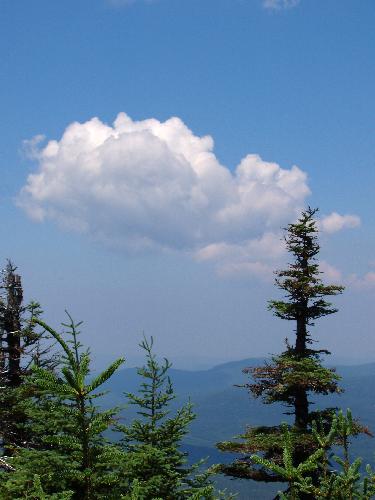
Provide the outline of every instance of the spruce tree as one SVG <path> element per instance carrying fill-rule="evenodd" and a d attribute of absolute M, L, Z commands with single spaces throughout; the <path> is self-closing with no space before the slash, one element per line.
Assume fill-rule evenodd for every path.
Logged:
<path fill-rule="evenodd" d="M 25 410 L 29 418 L 27 424 L 29 429 L 33 434 L 33 442 L 18 449 L 17 454 L 7 462 L 14 470 L 2 473 L 0 479 L 0 497 L 6 499 L 29 498 L 29 493 L 35 490 L 35 477 L 38 485 L 48 498 L 71 498 L 75 500 L 110 499 L 119 499 L 121 494 L 118 488 L 118 465 L 122 460 L 122 452 L 115 446 L 109 443 L 103 435 L 114 424 L 118 409 L 101 410 L 94 404 L 103 393 L 97 391 L 107 381 L 123 362 L 121 357 L 99 375 L 90 379 L 90 356 L 88 350 L 84 350 L 78 339 L 80 323 L 76 324 L 69 316 L 70 322 L 64 325 L 68 340 L 38 318 L 33 321 L 48 332 L 55 339 L 62 350 L 62 366 L 57 374 L 45 368 L 35 365 L 27 383 L 38 393 L 38 397 L 25 401 Z"/>
<path fill-rule="evenodd" d="M 193 466 L 187 466 L 187 454 L 180 450 L 182 438 L 187 434 L 189 425 L 195 418 L 191 404 L 187 403 L 177 410 L 173 416 L 170 415 L 170 405 L 176 398 L 168 372 L 171 364 L 165 359 L 163 364 L 159 364 L 153 351 L 153 339 L 149 340 L 144 339 L 139 346 L 146 352 L 146 365 L 138 369 L 138 373 L 143 379 L 138 394 L 126 393 L 128 402 L 138 408 L 137 412 L 139 416 L 128 426 L 118 426 L 122 434 L 121 445 L 126 454 L 126 463 L 124 469 L 124 474 L 130 486 L 124 498 L 131 499 L 136 491 L 139 499 L 148 500 L 159 498 L 166 500 L 172 500 L 200 498 L 214 499 L 214 489 L 207 478 L 207 474 L 197 474 L 196 470 L 200 464 Z"/>
<path fill-rule="evenodd" d="M 325 368 L 322 364 L 322 354 L 331 354 L 326 350 L 314 349 L 312 345 L 315 341 L 310 330 L 317 319 L 333 314 L 338 310 L 325 298 L 342 293 L 343 286 L 323 284 L 317 258 L 320 248 L 317 236 L 318 230 L 315 218 L 317 210 L 309 208 L 301 213 L 297 222 L 287 225 L 285 239 L 286 247 L 293 259 L 287 268 L 276 272 L 276 286 L 286 294 L 284 300 L 271 300 L 268 307 L 277 317 L 295 323 L 295 338 L 292 344 L 286 343 L 286 351 L 274 357 L 263 366 L 245 369 L 244 372 L 251 375 L 253 380 L 245 386 L 254 397 L 261 397 L 266 404 L 281 403 L 288 407 L 288 414 L 294 416 L 289 436 L 293 446 L 293 464 L 297 467 L 307 459 L 315 450 L 317 446 L 312 436 L 311 428 L 313 420 L 319 420 L 329 427 L 333 415 L 334 409 L 311 410 L 311 395 L 337 393 L 341 391 L 338 385 L 339 378 L 333 369 Z M 269 482 L 286 480 L 282 476 L 260 465 L 251 458 L 251 454 L 258 453 L 265 459 L 281 465 L 283 461 L 283 439 L 284 433 L 281 426 L 267 427 L 248 427 L 242 442 L 225 442 L 218 445 L 221 450 L 237 452 L 245 455 L 232 464 L 221 467 L 221 471 L 227 475 Z"/>
<path fill-rule="evenodd" d="M 283 427 L 284 435 L 283 460 L 282 465 L 257 455 L 251 457 L 254 462 L 285 479 L 288 483 L 288 489 L 286 493 L 279 492 L 278 499 L 283 500 L 298 500 L 302 498 L 346 500 L 369 500 L 375 498 L 375 473 L 369 464 L 363 472 L 362 458 L 358 457 L 351 461 L 349 452 L 350 442 L 350 437 L 357 433 L 357 423 L 353 420 L 351 412 L 348 408 L 345 415 L 341 409 L 337 414 L 333 415 L 331 425 L 328 431 L 314 421 L 312 427 L 312 435 L 318 449 L 297 465 L 294 464 L 294 451 L 290 431 L 285 423 Z M 330 453 L 330 449 L 335 444 L 335 454 Z"/>

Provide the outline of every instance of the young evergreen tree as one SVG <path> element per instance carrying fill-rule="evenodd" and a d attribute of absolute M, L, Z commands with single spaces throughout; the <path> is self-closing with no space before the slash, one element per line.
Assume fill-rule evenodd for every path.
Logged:
<path fill-rule="evenodd" d="M 366 466 L 365 473 L 361 473 L 362 458 L 357 457 L 352 463 L 349 456 L 350 437 L 357 432 L 357 425 L 353 419 L 349 408 L 345 415 L 341 410 L 333 416 L 331 426 L 327 432 L 324 427 L 313 422 L 312 434 L 318 449 L 299 464 L 294 466 L 294 451 L 291 436 L 291 432 L 285 423 L 284 428 L 283 465 L 256 455 L 251 457 L 254 462 L 285 479 L 288 483 L 288 489 L 286 493 L 279 492 L 279 500 L 299 500 L 307 496 L 314 499 L 339 500 L 369 500 L 375 498 L 375 473 L 369 465 Z M 330 448 L 336 444 L 335 455 L 329 452 Z"/>
<path fill-rule="evenodd" d="M 336 393 L 341 391 L 338 385 L 339 378 L 333 369 L 325 368 L 322 364 L 321 355 L 330 352 L 312 348 L 313 340 L 310 330 L 316 320 L 338 311 L 326 298 L 342 293 L 343 286 L 323 284 L 317 258 L 320 248 L 317 237 L 318 230 L 315 217 L 317 210 L 309 208 L 301 213 L 298 222 L 287 225 L 285 240 L 287 249 L 294 259 L 287 268 L 276 272 L 276 286 L 285 293 L 285 300 L 273 300 L 269 302 L 269 308 L 278 318 L 295 322 L 295 342 L 291 345 L 287 342 L 285 351 L 261 367 L 244 369 L 254 380 L 246 386 L 255 397 L 261 397 L 266 404 L 271 404 L 276 402 L 285 404 L 294 418 L 293 426 L 290 434 L 293 450 L 293 463 L 295 467 L 303 463 L 313 453 L 317 446 L 312 436 L 312 420 L 319 419 L 329 427 L 334 410 L 328 409 L 312 412 L 310 395 Z M 283 460 L 283 444 L 284 434 L 281 426 L 269 427 L 250 427 L 243 437 L 245 441 L 219 443 L 218 447 L 222 450 L 243 453 L 244 457 L 230 465 L 221 467 L 221 471 L 227 475 L 269 482 L 286 480 L 281 475 L 262 466 L 258 459 L 255 463 L 251 454 L 260 452 L 264 459 L 281 465 Z"/>
<path fill-rule="evenodd" d="M 0 498 L 5 499 L 29 498 L 37 486 L 43 491 L 47 498 L 84 500 L 99 499 L 118 499 L 122 493 L 118 490 L 118 463 L 122 461 L 122 452 L 104 438 L 103 434 L 115 423 L 117 408 L 101 411 L 93 402 L 103 394 L 97 391 L 112 375 L 124 361 L 121 357 L 99 375 L 90 380 L 90 359 L 89 352 L 83 349 L 78 339 L 79 327 L 69 316 L 70 322 L 64 325 L 70 338 L 66 340 L 58 333 L 39 319 L 33 320 L 54 338 L 63 351 L 61 371 L 56 374 L 45 368 L 35 365 L 32 374 L 27 383 L 38 391 L 39 397 L 26 401 L 26 411 L 29 417 L 28 428 L 34 434 L 33 442 L 22 448 L 7 462 L 14 470 L 1 473 L 0 478 Z"/>
<path fill-rule="evenodd" d="M 147 361 L 146 365 L 138 370 L 138 374 L 143 378 L 138 394 L 126 393 L 129 403 L 138 407 L 139 418 L 135 419 L 129 426 L 119 426 L 122 436 L 121 445 L 126 454 L 126 461 L 124 469 L 124 476 L 130 486 L 123 498 L 132 499 L 136 491 L 138 499 L 149 500 L 159 498 L 167 500 L 191 499 L 195 498 L 204 499 L 219 498 L 214 496 L 214 489 L 208 480 L 208 474 L 196 473 L 201 463 L 191 466 L 187 466 L 187 454 L 180 450 L 182 438 L 187 434 L 189 425 L 195 417 L 189 402 L 176 411 L 175 416 L 170 416 L 170 404 L 176 397 L 168 373 L 171 364 L 165 359 L 163 364 L 159 364 L 153 351 L 153 339 L 149 340 L 144 339 L 139 346 L 145 351 Z"/>

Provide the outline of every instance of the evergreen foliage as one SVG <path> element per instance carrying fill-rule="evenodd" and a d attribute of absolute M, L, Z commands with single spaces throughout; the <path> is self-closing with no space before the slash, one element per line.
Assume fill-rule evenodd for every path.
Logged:
<path fill-rule="evenodd" d="M 120 358 L 98 375 L 90 378 L 90 356 L 88 350 L 84 350 L 79 340 L 79 327 L 68 314 L 69 322 L 63 325 L 66 330 L 65 335 L 60 334 L 38 318 L 34 318 L 33 322 L 41 327 L 53 337 L 62 350 L 60 367 L 54 371 L 35 364 L 30 375 L 24 378 L 22 386 L 24 397 L 22 410 L 27 419 L 23 424 L 25 431 L 32 437 L 16 449 L 16 453 L 1 465 L 0 480 L 0 498 L 5 500 L 22 499 L 88 500 L 105 499 L 169 500 L 176 499 L 206 500 L 233 498 L 220 492 L 216 493 L 209 479 L 210 472 L 199 471 L 201 462 L 193 466 L 186 466 L 187 456 L 180 449 L 181 440 L 187 432 L 188 425 L 195 418 L 190 402 L 177 410 L 174 416 L 169 415 L 169 405 L 176 398 L 167 373 L 171 365 L 166 359 L 161 366 L 152 351 L 152 341 L 143 340 L 141 347 L 146 350 L 147 364 L 137 372 L 144 378 L 138 394 L 127 394 L 130 403 L 139 407 L 139 417 L 129 426 L 120 426 L 117 421 L 118 408 L 102 410 L 95 403 L 104 393 L 99 390 L 124 361 Z M 121 443 L 110 443 L 103 434 L 116 427 L 122 433 Z"/>
<path fill-rule="evenodd" d="M 176 397 L 168 373 L 171 364 L 165 359 L 162 365 L 158 362 L 153 351 L 153 338 L 149 342 L 145 337 L 140 345 L 146 355 L 147 364 L 137 371 L 143 380 L 138 394 L 126 393 L 129 404 L 137 406 L 139 417 L 128 426 L 119 426 L 122 436 L 121 445 L 126 454 L 125 474 L 131 486 L 126 498 L 131 499 L 137 490 L 139 499 L 150 500 L 160 497 L 164 500 L 172 500 L 200 498 L 214 499 L 214 489 L 208 480 L 208 474 L 198 472 L 201 463 L 188 467 L 186 454 L 180 450 L 181 440 L 187 434 L 189 425 L 195 417 L 191 403 L 186 404 L 177 410 L 173 416 L 170 415 L 170 405 Z"/>
<path fill-rule="evenodd" d="M 325 368 L 322 364 L 321 355 L 330 352 L 311 348 L 313 340 L 310 329 L 317 319 L 333 314 L 338 310 L 325 298 L 342 293 L 343 287 L 336 285 L 327 285 L 323 283 L 317 260 L 320 248 L 317 237 L 318 230 L 315 217 L 317 210 L 309 208 L 301 213 L 297 222 L 287 226 L 285 239 L 286 247 L 293 259 L 286 269 L 276 272 L 276 286 L 285 293 L 285 300 L 270 300 L 269 308 L 278 318 L 295 322 L 295 341 L 292 346 L 286 341 L 286 350 L 263 366 L 245 369 L 244 372 L 252 376 L 253 381 L 245 386 L 253 396 L 262 398 L 266 404 L 281 403 L 289 407 L 288 414 L 294 415 L 294 424 L 288 435 L 293 445 L 293 465 L 296 469 L 308 459 L 318 446 L 312 435 L 312 423 L 313 419 L 322 421 L 326 427 L 330 425 L 334 409 L 328 409 L 311 412 L 309 398 L 310 394 L 321 394 L 338 393 L 342 390 L 338 386 L 339 377 L 333 369 Z M 221 470 L 227 475 L 263 481 L 276 481 L 285 480 L 285 475 L 271 472 L 263 465 L 270 462 L 283 466 L 283 446 L 285 434 L 282 426 L 268 427 L 248 428 L 241 442 L 226 442 L 217 444 L 220 450 L 240 452 L 245 456 L 229 466 L 222 466 Z M 262 452 L 264 462 L 250 454 Z M 358 432 L 358 427 L 352 432 Z"/>
<path fill-rule="evenodd" d="M 251 456 L 253 462 L 260 465 L 271 473 L 283 478 L 288 482 L 288 490 L 284 493 L 280 492 L 278 499 L 283 500 L 298 500 L 307 496 L 314 499 L 341 500 L 369 500 L 375 497 L 375 475 L 369 464 L 363 477 L 360 470 L 362 463 L 361 458 L 357 458 L 351 463 L 349 453 L 350 438 L 356 431 L 356 426 L 349 409 L 345 415 L 341 410 L 333 416 L 330 429 L 326 431 L 314 421 L 312 434 L 318 449 L 297 466 L 294 465 L 294 447 L 290 432 L 284 423 L 283 465 L 256 455 Z M 335 442 L 337 454 L 329 454 L 329 450 Z"/>
<path fill-rule="evenodd" d="M 109 444 L 102 434 L 114 424 L 117 408 L 101 411 L 93 402 L 103 394 L 96 391 L 105 383 L 124 361 L 121 357 L 99 375 L 89 382 L 90 360 L 89 351 L 83 350 L 78 338 L 80 323 L 76 325 L 69 315 L 70 322 L 63 325 L 67 328 L 68 340 L 37 318 L 33 321 L 42 327 L 57 341 L 63 352 L 60 373 L 56 374 L 45 368 L 35 365 L 28 384 L 39 391 L 40 398 L 27 401 L 28 424 L 34 435 L 34 445 L 21 448 L 10 462 L 15 471 L 1 474 L 0 495 L 3 499 L 28 498 L 25 493 L 36 488 L 35 479 L 47 498 L 69 498 L 83 500 L 102 498 L 118 499 L 121 493 L 115 489 L 118 482 L 118 469 L 117 464 L 123 454 L 113 445 Z"/>

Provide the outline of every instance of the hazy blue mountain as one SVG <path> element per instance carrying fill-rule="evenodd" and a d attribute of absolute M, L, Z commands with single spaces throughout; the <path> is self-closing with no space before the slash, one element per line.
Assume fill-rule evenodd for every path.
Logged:
<path fill-rule="evenodd" d="M 237 383 L 243 383 L 246 379 L 241 372 L 244 367 L 257 365 L 263 362 L 265 358 L 251 358 L 249 359 L 221 364 L 212 368 L 205 370 L 190 371 L 171 368 L 169 374 L 177 393 L 181 395 L 194 395 L 205 394 L 211 392 L 216 392 L 221 389 L 231 387 Z M 117 371 L 110 381 L 110 390 L 115 394 L 121 394 L 125 387 L 128 392 L 136 390 L 139 383 L 139 379 L 137 373 L 136 368 L 127 368 Z"/>
<path fill-rule="evenodd" d="M 214 444 L 222 440 L 229 440 L 244 431 L 247 425 L 273 424 L 288 420 L 288 416 L 282 414 L 286 409 L 277 405 L 266 405 L 250 396 L 245 389 L 234 385 L 243 385 L 249 379 L 241 371 L 245 367 L 263 364 L 264 360 L 256 357 L 219 365 L 207 370 L 194 371 L 171 369 L 170 376 L 178 396 L 177 405 L 189 399 L 193 402 L 197 417 L 190 427 L 190 432 L 185 441 L 184 447 L 189 453 L 191 460 L 195 461 L 202 457 L 209 457 L 208 463 L 232 461 L 233 456 L 218 451 Z M 352 409 L 354 415 L 364 424 L 375 431 L 375 392 L 373 383 L 375 379 L 375 363 L 351 366 L 337 366 L 337 373 L 343 377 L 342 385 L 345 390 L 343 394 L 316 398 L 316 405 L 330 406 Z M 279 487 L 274 485 L 270 486 L 259 485 L 251 481 L 231 481 L 225 478 L 218 478 L 218 484 L 240 494 L 238 500 L 272 498 Z M 109 396 L 111 404 L 125 404 L 125 399 L 122 394 L 125 388 L 128 392 L 137 391 L 140 381 L 135 368 L 120 370 L 109 382 L 108 388 L 111 392 Z M 375 439 L 362 436 L 353 442 L 353 454 L 360 454 L 368 462 L 374 463 Z M 128 407 L 123 412 L 124 419 L 130 421 L 134 416 L 134 408 Z"/>

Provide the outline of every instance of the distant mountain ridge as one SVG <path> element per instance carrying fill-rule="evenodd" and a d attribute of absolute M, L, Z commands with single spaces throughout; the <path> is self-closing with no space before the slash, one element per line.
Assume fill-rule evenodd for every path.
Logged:
<path fill-rule="evenodd" d="M 280 405 L 264 405 L 261 400 L 253 399 L 244 388 L 234 386 L 246 384 L 250 377 L 242 373 L 243 368 L 262 364 L 266 358 L 249 358 L 220 364 L 209 369 L 192 371 L 171 368 L 169 373 L 177 395 L 176 406 L 191 399 L 197 418 L 192 423 L 184 445 L 193 460 L 209 456 L 209 463 L 232 461 L 233 456 L 218 451 L 214 446 L 218 441 L 229 440 L 243 432 L 248 425 L 271 425 L 286 421 L 290 418 L 283 414 L 286 410 Z M 316 399 L 316 405 L 326 407 L 351 408 L 354 416 L 375 433 L 375 362 L 356 365 L 339 365 L 335 367 L 342 380 L 342 385 L 345 392 L 339 395 L 322 396 Z M 117 372 L 110 380 L 106 387 L 110 392 L 107 399 L 108 404 L 124 405 L 126 400 L 122 392 L 137 392 L 140 381 L 136 368 L 126 368 Z M 236 500 L 272 498 L 272 492 L 278 491 L 272 486 L 258 485 L 251 481 L 230 481 L 222 477 L 218 483 L 234 492 L 241 491 Z M 375 440 L 364 435 L 354 440 L 352 449 L 353 455 L 361 455 L 365 461 L 374 464 Z M 135 417 L 134 408 L 128 406 L 123 412 L 125 422 Z"/>
<path fill-rule="evenodd" d="M 223 363 L 204 370 L 191 370 L 171 368 L 169 372 L 171 379 L 176 391 L 180 396 L 204 393 L 211 390 L 216 392 L 229 387 L 246 382 L 249 378 L 241 372 L 244 368 L 263 364 L 268 358 L 247 358 L 242 360 Z M 110 381 L 109 386 L 110 390 L 117 394 L 121 394 L 125 390 L 128 392 L 135 391 L 139 384 L 139 379 L 136 368 L 124 368 L 113 375 Z M 345 380 L 360 377 L 375 377 L 375 362 L 363 364 L 353 365 L 332 365 L 328 362 L 326 366 L 331 366 L 335 368 L 337 372 Z"/>
<path fill-rule="evenodd" d="M 190 399 L 193 403 L 197 418 L 191 427 L 191 432 L 188 438 L 190 444 L 212 447 L 217 441 L 228 438 L 243 431 L 245 425 L 271 424 L 287 418 L 282 415 L 285 409 L 277 405 L 266 405 L 250 396 L 245 389 L 237 387 L 249 381 L 249 377 L 242 372 L 243 368 L 251 366 L 256 366 L 264 362 L 264 358 L 248 358 L 243 360 L 221 364 L 206 370 L 189 371 L 171 368 L 169 373 L 176 392 L 178 396 L 176 404 L 180 404 Z M 375 379 L 375 362 L 361 365 L 344 365 L 336 367 L 338 374 L 342 376 L 342 385 L 345 392 L 339 395 L 321 396 L 316 399 L 316 404 L 324 406 L 336 406 L 345 409 L 350 407 L 355 415 L 361 418 L 364 424 L 375 430 L 375 391 L 373 383 Z M 125 398 L 122 392 L 137 392 L 140 381 L 136 368 L 125 369 L 119 371 L 111 378 L 107 387 L 110 392 L 108 398 L 111 404 L 125 404 Z M 130 407 L 124 414 L 130 413 L 129 418 L 133 414 Z"/>

